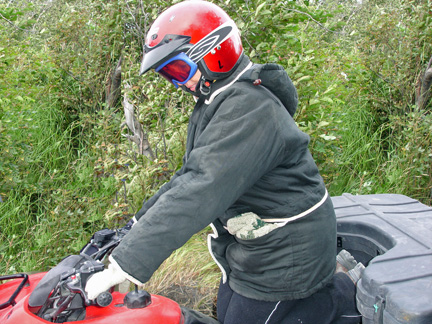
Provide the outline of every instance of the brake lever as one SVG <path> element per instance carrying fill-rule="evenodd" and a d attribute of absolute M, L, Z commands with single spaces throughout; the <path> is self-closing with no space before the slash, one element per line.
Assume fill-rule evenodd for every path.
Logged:
<path fill-rule="evenodd" d="M 111 242 L 100 248 L 101 249 L 90 256 L 96 260 L 100 260 L 103 259 L 110 249 L 114 248 L 115 247 L 120 243 L 121 239 L 117 239 L 116 241 Z"/>
<path fill-rule="evenodd" d="M 29 280 L 28 275 L 23 273 L 24 274 L 18 274 L 2 276 L 0 279 L 0 281 L 13 279 L 22 278 L 23 278 L 22 282 L 19 285 L 16 290 L 12 295 L 7 302 L 0 304 L 0 310 L 6 308 L 11 305 L 14 306 L 16 303 L 15 299 L 23 288 L 27 285 Z"/>
<path fill-rule="evenodd" d="M 126 236 L 130 229 L 130 228 L 123 227 L 119 229 L 111 230 L 106 229 L 96 232 L 94 236 L 86 246 L 82 249 L 80 254 L 88 255 L 95 260 L 101 260 L 108 254 L 110 250 L 114 249 L 122 240 Z M 92 248 L 97 250 L 94 252 L 89 252 Z"/>
<path fill-rule="evenodd" d="M 85 307 L 86 306 L 90 306 L 93 304 L 88 298 L 88 297 L 83 288 L 80 287 L 75 285 L 72 283 L 67 283 L 65 284 L 68 290 L 73 294 L 79 294 L 84 300 Z"/>

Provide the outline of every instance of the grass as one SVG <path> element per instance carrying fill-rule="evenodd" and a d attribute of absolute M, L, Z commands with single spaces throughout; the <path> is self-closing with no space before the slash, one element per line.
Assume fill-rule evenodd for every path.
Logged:
<path fill-rule="evenodd" d="M 210 316 L 214 315 L 217 291 L 221 275 L 220 270 L 213 261 L 207 249 L 207 235 L 211 229 L 207 228 L 192 237 L 183 247 L 175 251 L 161 266 L 145 286 L 145 289 L 151 293 L 162 295 L 177 301 L 181 305 L 200 311 L 205 314 Z"/>

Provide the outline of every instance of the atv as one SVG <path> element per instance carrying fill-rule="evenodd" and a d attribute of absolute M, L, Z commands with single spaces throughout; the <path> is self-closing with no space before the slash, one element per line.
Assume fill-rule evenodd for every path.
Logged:
<path fill-rule="evenodd" d="M 158 295 L 152 295 L 143 290 L 136 289 L 126 294 L 111 290 L 100 294 L 94 301 L 89 300 L 84 289 L 87 281 L 92 275 L 104 269 L 104 258 L 117 246 L 128 231 L 127 229 L 114 230 L 104 229 L 96 233 L 79 255 L 71 255 L 62 260 L 58 265 L 47 272 L 28 275 L 24 274 L 17 274 L 0 277 L 1 281 L 11 280 L 0 285 L 0 323 L 20 324 L 59 323 L 70 322 L 90 324 L 109 323 L 114 322 L 118 323 L 177 324 L 184 324 L 184 318 L 180 306 L 172 300 Z"/>
<path fill-rule="evenodd" d="M 337 219 L 337 250 L 345 249 L 366 266 L 361 279 L 357 285 L 357 307 L 362 316 L 362 324 L 421 324 L 432 323 L 432 208 L 406 196 L 394 194 L 379 194 L 358 196 L 343 194 L 332 199 Z M 35 324 L 72 322 L 84 324 L 111 323 L 181 324 L 186 323 L 202 323 L 203 321 L 190 321 L 191 313 L 168 298 L 151 294 L 137 289 L 126 294 L 113 291 L 103 292 L 94 302 L 88 299 L 84 290 L 86 283 L 90 276 L 104 269 L 104 260 L 127 233 L 127 229 L 113 230 L 106 229 L 96 233 L 80 254 L 67 257 L 48 272 L 29 275 L 19 274 L 0 277 L 0 281 L 8 281 L 0 285 L 0 324 Z"/>

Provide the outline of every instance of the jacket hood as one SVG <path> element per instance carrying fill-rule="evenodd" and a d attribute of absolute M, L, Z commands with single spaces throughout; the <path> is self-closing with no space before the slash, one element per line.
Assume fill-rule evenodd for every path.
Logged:
<path fill-rule="evenodd" d="M 240 82 L 251 82 L 255 85 L 260 85 L 265 87 L 273 93 L 281 102 L 285 107 L 292 117 L 295 115 L 298 103 L 298 95 L 295 87 L 288 75 L 282 66 L 273 63 L 263 64 L 257 64 L 254 65 L 244 73 L 241 76 L 238 80 Z"/>
<path fill-rule="evenodd" d="M 293 117 L 297 109 L 298 101 L 298 97 L 297 90 L 283 67 L 280 65 L 272 63 L 264 64 L 253 64 L 247 56 L 243 55 L 239 60 L 239 64 L 233 73 L 228 78 L 217 80 L 211 84 L 207 95 L 199 94 L 201 95 L 194 94 L 205 100 L 205 104 L 210 104 L 216 96 L 231 86 L 234 82 L 249 82 L 255 85 L 259 85 L 263 86 L 272 92 L 280 101 L 292 117 Z"/>

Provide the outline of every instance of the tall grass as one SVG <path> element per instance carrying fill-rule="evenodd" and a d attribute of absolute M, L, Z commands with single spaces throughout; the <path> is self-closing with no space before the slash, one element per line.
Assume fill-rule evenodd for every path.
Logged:
<path fill-rule="evenodd" d="M 429 112 L 415 111 L 402 118 L 396 116 L 390 120 L 392 133 L 389 134 L 391 146 L 388 152 L 387 163 L 382 168 L 383 177 L 389 185 L 389 190 L 410 196 L 432 206 L 432 154 L 431 150 L 432 144 L 432 116 Z"/>
<path fill-rule="evenodd" d="M 338 167 L 337 175 L 333 175 L 333 181 L 330 188 L 333 195 L 339 195 L 345 192 L 356 194 L 367 194 L 372 192 L 377 183 L 377 178 L 379 178 L 379 165 L 383 163 L 383 157 L 382 136 L 385 126 L 375 129 L 371 126 L 375 124 L 373 113 L 372 115 L 363 104 L 356 106 L 352 105 L 341 114 L 340 147 L 336 152 L 335 157 L 335 163 Z"/>
<path fill-rule="evenodd" d="M 59 232 L 76 220 L 67 217 L 61 218 L 56 218 L 55 207 L 55 195 L 71 178 L 67 170 L 71 171 L 69 167 L 74 158 L 71 148 L 71 142 L 70 129 L 62 130 L 64 115 L 55 105 L 37 105 L 35 100 L 32 105 L 28 105 L 22 113 L 31 117 L 12 119 L 9 124 L 19 126 L 9 129 L 10 143 L 25 143 L 25 148 L 15 156 L 15 161 L 9 161 L 9 164 L 15 163 L 17 170 L 10 175 L 9 189 L 4 203 L 0 204 L 0 234 L 2 241 L 8 243 L 2 246 L 1 257 L 6 262 L 0 262 L 0 272 L 28 271 L 42 268 L 51 261 L 55 254 L 54 250 L 62 249 L 63 245 Z M 18 125 L 25 120 L 26 126 Z M 30 257 L 35 254 L 40 256 L 38 258 Z M 10 117 L 14 116 L 11 111 Z"/>

